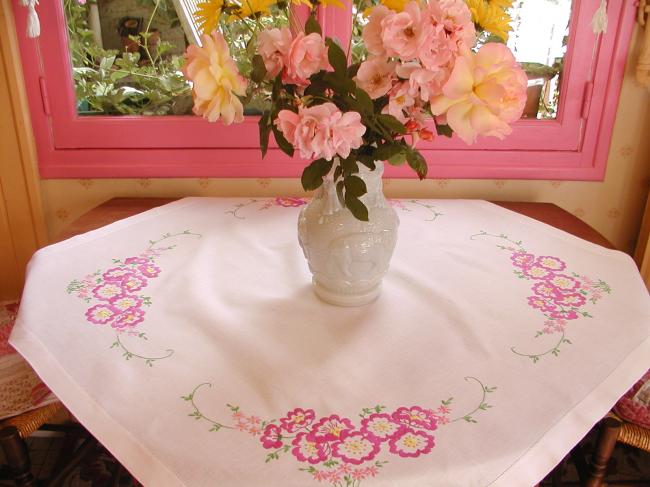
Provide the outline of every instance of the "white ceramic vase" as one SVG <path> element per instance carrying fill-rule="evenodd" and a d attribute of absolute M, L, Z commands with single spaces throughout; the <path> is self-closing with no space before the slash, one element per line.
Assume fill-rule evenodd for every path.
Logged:
<path fill-rule="evenodd" d="M 360 198 L 368 209 L 369 222 L 358 221 L 348 209 L 343 207 L 338 199 L 332 173 L 328 175 L 310 203 L 303 208 L 299 215 L 298 230 L 299 241 L 313 276 L 313 289 L 317 296 L 325 302 L 340 306 L 360 306 L 375 300 L 381 292 L 381 282 L 388 268 L 396 243 L 399 220 L 395 211 L 385 199 L 382 188 L 383 162 L 376 162 L 376 169 L 371 171 L 361 164 L 359 175 L 366 183 L 367 193 Z"/>

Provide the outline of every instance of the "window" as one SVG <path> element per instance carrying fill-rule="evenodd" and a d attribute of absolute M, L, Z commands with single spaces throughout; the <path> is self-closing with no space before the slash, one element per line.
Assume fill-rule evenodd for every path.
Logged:
<path fill-rule="evenodd" d="M 161 177 L 171 176 L 258 177 L 298 177 L 305 161 L 287 158 L 273 145 L 263 161 L 259 152 L 257 116 L 248 116 L 244 123 L 227 126 L 208 123 L 196 117 L 171 114 L 163 116 L 119 115 L 80 115 L 75 94 L 63 0 L 53 0 L 40 4 L 41 36 L 38 40 L 20 38 L 26 86 L 30 95 L 32 122 L 38 147 L 41 175 L 46 178 L 69 177 Z M 419 146 L 430 165 L 430 176 L 442 178 L 509 178 L 597 180 L 603 177 L 631 31 L 635 15 L 634 5 L 624 0 L 608 0 L 609 30 L 606 35 L 594 36 L 590 23 L 599 2 L 592 0 L 571 0 L 567 34 L 555 32 L 553 38 L 559 42 L 549 56 L 564 52 L 561 75 L 546 76 L 542 89 L 546 113 L 517 121 L 512 135 L 504 141 L 486 138 L 469 147 L 456 139 L 439 138 Z M 352 35 L 352 5 L 347 2 L 345 10 L 330 6 L 319 13 L 324 33 L 347 45 Z M 26 12 L 14 1 L 19 32 L 24 32 Z M 413 177 L 408 169 L 389 167 L 388 177 Z M 560 7 L 570 0 L 517 0 L 517 2 L 550 2 Z M 141 3 L 155 0 L 136 0 Z"/>

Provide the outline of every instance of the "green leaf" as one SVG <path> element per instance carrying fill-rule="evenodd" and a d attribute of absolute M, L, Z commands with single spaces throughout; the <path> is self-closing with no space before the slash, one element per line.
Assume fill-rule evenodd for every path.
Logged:
<path fill-rule="evenodd" d="M 301 178 L 302 187 L 307 191 L 316 189 L 322 185 L 323 181 L 323 177 L 327 175 L 333 164 L 332 160 L 328 161 L 322 158 L 314 161 L 304 169 Z"/>
<path fill-rule="evenodd" d="M 405 146 L 400 142 L 387 142 L 377 147 L 377 148 L 374 152 L 374 159 L 384 161 L 391 159 L 390 158 L 399 154 L 403 154 L 405 150 Z"/>
<path fill-rule="evenodd" d="M 348 176 L 344 181 L 346 193 L 346 197 L 349 195 L 356 197 L 364 195 L 367 191 L 366 185 L 364 181 L 360 177 L 356 176 Z"/>
<path fill-rule="evenodd" d="M 402 152 L 394 155 L 387 159 L 387 162 L 392 165 L 398 166 L 403 164 L 406 160 L 406 154 Z"/>
<path fill-rule="evenodd" d="M 364 113 L 369 114 L 373 113 L 374 108 L 372 100 L 366 91 L 356 86 L 355 95 L 356 99 L 358 102 L 360 108 Z"/>
<path fill-rule="evenodd" d="M 315 33 L 316 33 L 320 35 L 322 34 L 321 26 L 320 25 L 316 19 L 313 13 L 308 17 L 308 18 L 305 24 L 305 34 L 310 35 L 308 34 Z"/>
<path fill-rule="evenodd" d="M 266 78 L 267 72 L 262 56 L 258 54 L 253 56 L 251 61 L 252 65 L 252 69 L 250 73 L 251 80 L 256 83 L 260 83 Z"/>
<path fill-rule="evenodd" d="M 113 65 L 116 59 L 115 55 L 112 56 L 101 58 L 100 64 L 100 68 L 106 70 L 110 69 Z"/>
<path fill-rule="evenodd" d="M 337 181 L 342 174 L 342 167 L 339 165 L 337 165 L 334 172 L 333 179 L 335 181 Z"/>
<path fill-rule="evenodd" d="M 289 156 L 293 158 L 294 151 L 293 147 L 286 139 L 280 130 L 274 125 L 272 125 L 272 129 L 275 139 L 278 144 L 279 148 Z"/>
<path fill-rule="evenodd" d="M 422 155 L 418 151 L 411 149 L 406 152 L 407 161 L 409 165 L 416 173 L 421 180 L 425 178 L 427 174 L 428 168 L 426 161 Z"/>
<path fill-rule="evenodd" d="M 357 63 L 350 65 L 347 69 L 347 73 L 348 77 L 353 78 L 356 76 L 358 71 L 361 64 L 362 63 Z"/>
<path fill-rule="evenodd" d="M 260 146 L 263 159 L 266 154 L 268 149 L 269 137 L 271 129 L 270 118 L 271 114 L 269 110 L 265 110 L 259 121 L 259 128 Z"/>
<path fill-rule="evenodd" d="M 436 130 L 438 135 L 447 137 L 451 138 L 453 134 L 453 131 L 449 125 L 443 124 L 436 124 Z"/>
<path fill-rule="evenodd" d="M 345 54 L 339 45 L 332 39 L 328 37 L 326 39 L 326 43 L 328 47 L 328 59 L 330 64 L 334 69 L 335 72 L 340 78 L 347 77 L 347 59 Z"/>
<path fill-rule="evenodd" d="M 397 133 L 401 135 L 406 134 L 406 128 L 398 119 L 391 115 L 385 114 L 377 114 L 377 120 L 380 124 L 386 128 L 392 133 Z"/>
<path fill-rule="evenodd" d="M 345 198 L 345 202 L 346 206 L 351 212 L 355 218 L 361 221 L 369 221 L 368 214 L 368 210 L 366 206 L 356 197 L 352 195 L 346 191 Z"/>

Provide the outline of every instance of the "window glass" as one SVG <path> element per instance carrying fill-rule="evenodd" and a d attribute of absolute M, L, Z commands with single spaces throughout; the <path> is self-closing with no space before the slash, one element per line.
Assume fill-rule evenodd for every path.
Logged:
<path fill-rule="evenodd" d="M 271 6 L 265 14 L 234 22 L 229 21 L 241 11 L 234 9 L 230 12 L 223 12 L 215 8 L 221 1 L 171 0 L 62 0 L 65 12 L 78 115 L 189 115 L 192 109 L 191 86 L 181 72 L 184 51 L 189 44 L 198 42 L 203 29 L 212 29 L 216 25 L 222 31 L 243 76 L 247 78 L 251 69 L 249 53 L 255 48 L 255 33 L 265 26 L 288 26 L 288 7 L 284 4 Z M 258 92 L 250 95 L 245 101 L 246 114 L 258 113 L 264 107 L 266 94 Z"/>

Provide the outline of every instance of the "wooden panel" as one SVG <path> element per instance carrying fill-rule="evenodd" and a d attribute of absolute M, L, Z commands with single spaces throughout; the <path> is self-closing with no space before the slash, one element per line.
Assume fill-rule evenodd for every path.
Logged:
<path fill-rule="evenodd" d="M 28 113 L 27 102 L 22 79 L 22 71 L 18 55 L 17 42 L 10 2 L 6 0 L 0 0 L 0 108 L 0 185 L 2 189 L 0 207 L 0 238 L 2 239 L 0 257 L 0 273 L 4 281 L 0 287 L 0 300 L 18 298 L 21 291 L 26 264 L 35 250 L 46 243 L 45 230 L 36 171 L 35 150 Z"/>

